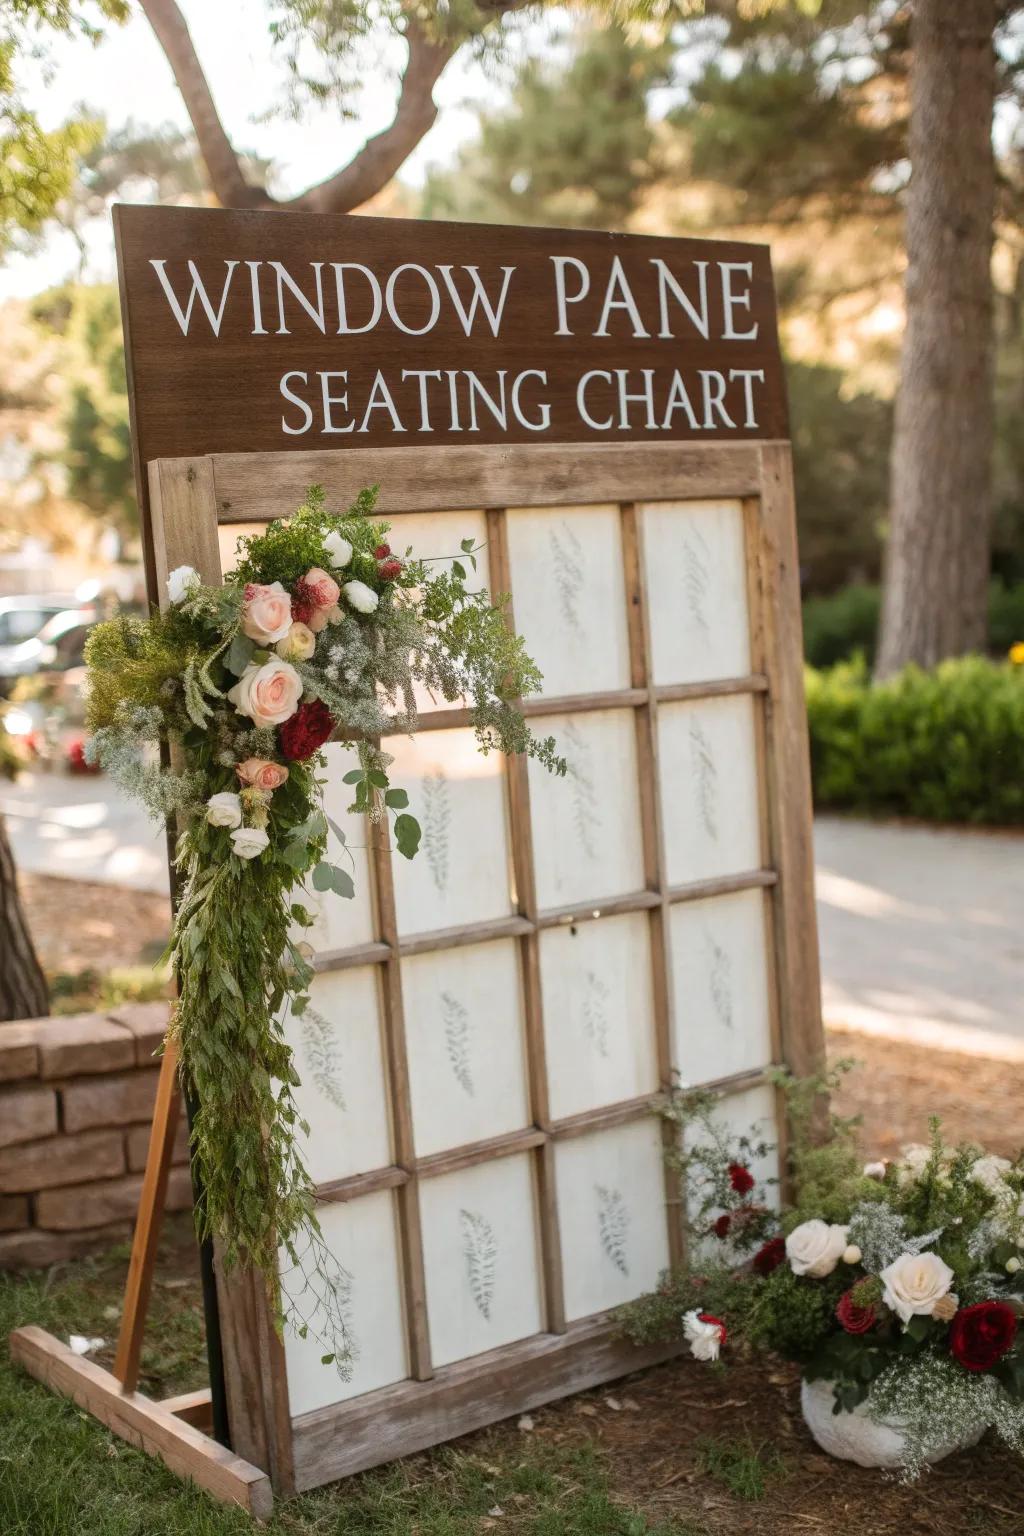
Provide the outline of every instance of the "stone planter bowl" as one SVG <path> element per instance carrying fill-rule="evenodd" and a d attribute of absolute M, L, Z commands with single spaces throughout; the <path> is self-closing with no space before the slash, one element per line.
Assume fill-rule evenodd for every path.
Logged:
<path fill-rule="evenodd" d="M 864 1467 L 893 1468 L 901 1464 L 905 1442 L 898 1423 L 877 1423 L 869 1417 L 863 1404 L 852 1410 L 833 1414 L 834 1400 L 832 1383 L 827 1381 L 801 1382 L 801 1405 L 805 1422 L 813 1438 L 820 1448 L 836 1458 L 851 1461 Z M 976 1445 L 983 1432 L 981 1428 L 964 1437 L 939 1444 L 927 1460 L 933 1464 L 958 1451 Z"/>

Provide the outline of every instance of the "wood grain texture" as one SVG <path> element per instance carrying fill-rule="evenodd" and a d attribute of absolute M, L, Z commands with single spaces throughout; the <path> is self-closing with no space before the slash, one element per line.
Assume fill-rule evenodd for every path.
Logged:
<path fill-rule="evenodd" d="M 788 430 L 769 253 L 764 246 L 604 233 L 308 214 L 118 205 L 114 220 L 134 408 L 133 429 L 142 461 L 189 452 L 295 452 L 321 445 L 341 456 L 369 448 L 420 448 L 432 439 L 467 433 L 481 443 L 530 444 L 663 438 L 669 441 L 779 438 Z M 473 289 L 464 265 L 472 264 L 495 305 L 510 267 L 507 294 L 495 326 L 480 312 L 466 325 L 441 273 L 446 264 L 466 306 Z M 699 263 L 706 263 L 707 324 L 695 327 L 675 297 L 660 304 L 658 261 L 698 305 Z M 627 388 L 636 392 L 651 369 L 652 405 L 624 406 L 611 376 L 593 379 L 587 410 L 578 403 L 577 386 L 583 374 L 628 369 Z M 524 375 L 520 412 L 506 398 L 501 411 L 471 405 L 465 372 L 472 371 L 495 397 Z M 577 262 L 566 288 L 572 296 L 588 271 L 588 289 L 566 308 L 567 325 L 560 325 L 555 286 L 556 262 Z M 726 385 L 724 412 L 708 407 L 700 371 L 717 370 Z M 666 414 L 670 385 L 677 369 L 694 406 Z M 364 412 L 379 369 L 395 405 Z M 760 370 L 763 377 L 750 385 L 753 417 L 733 370 Z M 309 404 L 310 419 L 280 391 L 285 374 Z M 203 281 L 208 298 L 189 301 L 193 275 Z M 319 374 L 328 373 L 333 411 L 324 406 Z M 374 323 L 371 283 L 385 299 Z M 306 304 L 271 266 L 282 264 Z M 636 317 L 624 309 L 625 283 L 635 304 Z M 620 278 L 606 309 L 614 263 Z M 178 320 L 160 274 L 181 306 Z M 339 264 L 360 262 L 359 278 Z"/>
<path fill-rule="evenodd" d="M 759 458 L 756 444 L 706 444 L 684 445 L 654 444 L 621 445 L 477 447 L 425 447 L 410 455 L 399 449 L 303 452 L 287 455 L 260 452 L 235 455 L 212 455 L 219 523 L 265 522 L 300 504 L 310 483 L 323 484 L 330 503 L 344 508 L 365 485 L 380 483 L 379 511 L 384 515 L 506 506 L 555 506 L 664 496 L 671 486 L 691 497 L 756 495 L 759 489 Z"/>
<path fill-rule="evenodd" d="M 767 713 L 767 769 L 769 816 L 774 864 L 779 877 L 774 896 L 774 926 L 781 1006 L 781 1042 L 784 1059 L 797 1076 L 811 1076 L 821 1069 L 824 1059 L 819 956 L 814 885 L 813 825 L 808 734 L 803 678 L 802 622 L 791 456 L 788 445 L 770 445 L 762 448 L 763 483 L 761 495 L 761 611 L 764 630 L 764 656 L 770 691 Z"/>
<path fill-rule="evenodd" d="M 178 1418 L 207 1434 L 212 1434 L 213 1419 L 211 1393 L 209 1388 L 203 1388 L 162 1400 L 160 1406 Z"/>
<path fill-rule="evenodd" d="M 145 1169 L 126 1282 L 124 1304 L 113 1373 L 129 1393 L 137 1387 L 143 1336 L 157 1254 L 161 1224 L 181 1107 L 177 1078 L 179 1057 L 176 1039 L 166 1041 L 160 1068 Z"/>
<path fill-rule="evenodd" d="M 191 1480 L 223 1503 L 239 1505 L 257 1519 L 268 1519 L 272 1511 L 273 1495 L 267 1473 L 210 1439 L 171 1406 L 152 1401 L 135 1392 L 124 1392 L 117 1378 L 86 1358 L 74 1355 L 66 1345 L 35 1326 L 16 1329 L 10 1336 L 11 1359 L 52 1390 L 73 1400 L 128 1443 L 161 1460 L 174 1474 Z"/>
<path fill-rule="evenodd" d="M 569 1326 L 564 1335 L 544 1334 L 438 1370 L 432 1381 L 424 1384 L 400 1384 L 344 1404 L 303 1415 L 295 1421 L 296 1481 L 300 1491 L 419 1450 L 669 1358 L 686 1348 L 681 1342 L 637 1348 L 619 1337 L 617 1326 L 604 1317 Z"/>

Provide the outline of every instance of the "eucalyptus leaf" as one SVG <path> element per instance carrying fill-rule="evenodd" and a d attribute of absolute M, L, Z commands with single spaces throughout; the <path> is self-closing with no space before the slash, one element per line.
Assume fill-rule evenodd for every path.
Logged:
<path fill-rule="evenodd" d="M 252 640 L 239 631 L 235 635 L 225 656 L 225 665 L 230 672 L 239 677 L 243 674 L 254 655 L 256 650 L 256 645 Z"/>
<path fill-rule="evenodd" d="M 412 859 L 418 850 L 422 834 L 420 825 L 415 818 L 407 814 L 401 814 L 395 820 L 395 834 L 398 851 L 408 859 Z"/>
<path fill-rule="evenodd" d="M 409 803 L 409 798 L 407 793 L 404 789 L 398 788 L 390 788 L 385 795 L 385 802 L 388 807 L 396 809 L 403 809 L 407 807 Z"/>

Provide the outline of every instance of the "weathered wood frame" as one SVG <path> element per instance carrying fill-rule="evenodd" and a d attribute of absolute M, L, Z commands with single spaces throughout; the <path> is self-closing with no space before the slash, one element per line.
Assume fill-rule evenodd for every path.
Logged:
<path fill-rule="evenodd" d="M 461 509 L 486 512 L 493 589 L 510 590 L 505 507 L 619 504 L 628 601 L 630 685 L 627 689 L 529 701 L 528 715 L 602 709 L 629 709 L 635 719 L 645 880 L 643 890 L 580 908 L 540 911 L 536 899 L 525 759 L 508 764 L 508 803 L 517 912 L 508 918 L 425 934 L 399 937 L 389 851 L 378 843 L 372 861 L 377 939 L 318 957 L 321 970 L 371 964 L 379 966 L 394 1132 L 394 1164 L 319 1187 L 321 1202 L 342 1201 L 385 1188 L 396 1191 L 411 1379 L 295 1418 L 289 1412 L 283 1350 L 258 1276 L 217 1275 L 233 1451 L 266 1472 L 281 1494 L 307 1489 L 606 1380 L 675 1352 L 664 1347 L 637 1351 L 617 1340 L 606 1317 L 565 1323 L 553 1152 L 558 1140 L 634 1121 L 651 1111 L 646 1096 L 553 1121 L 548 1106 L 538 948 L 543 929 L 614 913 L 649 913 L 658 1061 L 663 1086 L 671 1083 L 674 1066 L 668 923 L 673 904 L 735 891 L 763 889 L 769 949 L 773 1061 L 804 1075 L 821 1066 L 822 1040 L 813 875 L 809 765 L 803 693 L 800 603 L 789 443 L 740 444 L 465 447 L 211 456 L 157 461 L 148 466 L 153 548 L 158 581 L 178 564 L 191 564 L 208 583 L 221 580 L 217 524 L 264 522 L 297 506 L 310 482 L 324 485 L 332 505 L 344 505 L 363 484 L 380 481 L 383 515 Z M 523 1130 L 418 1159 L 414 1152 L 402 1005 L 401 957 L 497 937 L 517 939 L 522 967 L 532 1124 Z M 431 1366 L 417 1188 L 420 1180 L 504 1155 L 527 1152 L 535 1159 L 546 1332 L 435 1371 Z M 749 676 L 665 687 L 652 683 L 640 501 L 735 498 L 743 502 L 751 660 Z M 664 702 L 747 694 L 755 707 L 761 830 L 761 867 L 736 875 L 674 887 L 666 879 L 657 771 L 657 715 Z M 669 1254 L 676 1261 L 684 1251 L 681 1214 L 666 1183 Z M 422 730 L 468 724 L 467 711 L 448 709 L 423 716 Z M 715 1083 L 722 1092 L 741 1092 L 765 1080 L 758 1070 Z M 154 1136 L 152 1181 L 158 1187 L 160 1149 Z"/>

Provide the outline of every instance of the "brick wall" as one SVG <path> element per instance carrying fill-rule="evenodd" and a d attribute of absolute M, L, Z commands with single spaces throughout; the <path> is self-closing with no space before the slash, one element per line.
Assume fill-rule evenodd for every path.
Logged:
<path fill-rule="evenodd" d="M 154 1055 L 167 1024 L 167 1004 L 130 1004 L 106 1014 L 85 1014 L 0 1025 L 0 1268 L 47 1266 L 107 1246 L 130 1235 L 139 1197 L 158 1073 Z M 184 1209 L 192 1202 L 184 1125 L 180 1126 L 168 1191 L 168 1209 Z"/>

